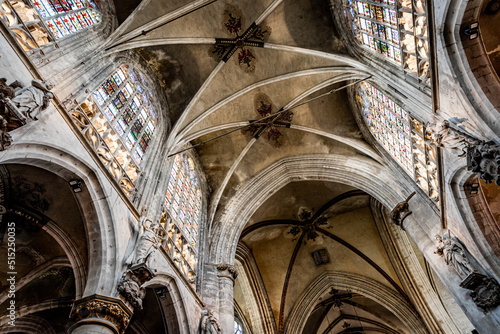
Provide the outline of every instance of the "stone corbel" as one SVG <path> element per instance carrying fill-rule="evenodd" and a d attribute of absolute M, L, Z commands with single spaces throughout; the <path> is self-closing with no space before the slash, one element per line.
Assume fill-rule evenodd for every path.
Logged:
<path fill-rule="evenodd" d="M 143 286 L 147 281 L 151 280 L 155 276 L 145 263 L 141 263 L 136 265 L 130 266 L 123 274 L 118 284 L 117 289 L 119 292 L 132 307 L 136 309 L 142 310 L 142 301 L 146 294 L 146 290 Z"/>
<path fill-rule="evenodd" d="M 132 310 L 129 309 L 122 300 L 98 294 L 95 294 L 81 299 L 75 302 L 71 312 L 70 318 L 72 323 L 68 332 L 70 333 L 79 326 L 92 324 L 109 328 L 111 330 L 117 334 L 124 334 L 132 315 Z"/>
<path fill-rule="evenodd" d="M 236 268 L 232 265 L 228 264 L 219 264 L 218 266 L 217 264 L 218 276 L 219 277 L 225 277 L 230 279 L 234 282 L 238 275 Z"/>

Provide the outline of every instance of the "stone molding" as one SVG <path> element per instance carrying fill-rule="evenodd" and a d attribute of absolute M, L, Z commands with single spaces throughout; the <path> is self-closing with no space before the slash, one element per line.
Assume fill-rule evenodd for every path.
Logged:
<path fill-rule="evenodd" d="M 290 334 L 297 334 L 302 333 L 304 327 L 309 317 L 321 296 L 332 288 L 349 290 L 379 302 L 390 311 L 409 329 L 411 333 L 422 334 L 428 334 L 427 330 L 410 304 L 400 295 L 383 284 L 373 279 L 357 274 L 338 271 L 326 271 L 317 277 L 303 292 L 299 297 L 290 312 L 285 325 L 285 333 Z"/>
<path fill-rule="evenodd" d="M 359 156 L 353 157 L 348 157 L 338 154 L 305 154 L 282 159 L 269 166 L 241 188 L 229 202 L 224 209 L 224 213 L 215 220 L 210 236 L 214 242 L 211 254 L 213 262 L 218 263 L 229 261 L 234 257 L 239 237 L 245 225 L 255 210 L 273 194 L 290 182 L 305 180 L 317 180 L 338 182 L 358 188 L 375 197 L 386 207 L 393 207 L 404 199 L 402 194 L 408 194 L 414 187 L 413 181 L 404 179 L 395 180 L 393 171 L 388 167 L 382 166 L 372 159 Z M 414 210 L 421 209 L 417 200 Z M 426 211 L 431 208 L 424 203 Z M 380 178 L 369 177 L 374 174 Z"/>
<path fill-rule="evenodd" d="M 69 332 L 80 325 L 91 323 L 98 324 L 109 328 L 118 334 L 124 334 L 129 323 L 133 313 L 125 304 L 122 300 L 115 298 L 97 294 L 95 294 L 76 301 L 71 311 L 70 318 L 74 323 L 70 328 Z"/>
<path fill-rule="evenodd" d="M 238 275 L 238 273 L 235 267 L 235 266 L 228 264 L 219 264 L 218 266 L 217 264 L 218 276 L 219 277 L 225 277 L 230 279 L 234 282 L 236 279 Z"/>

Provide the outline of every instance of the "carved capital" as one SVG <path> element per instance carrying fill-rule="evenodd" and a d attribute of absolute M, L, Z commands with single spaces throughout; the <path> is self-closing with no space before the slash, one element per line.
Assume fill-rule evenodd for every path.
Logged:
<path fill-rule="evenodd" d="M 118 334 L 124 333 L 128 325 L 133 312 L 119 299 L 101 295 L 95 294 L 81 299 L 75 302 L 71 312 L 70 318 L 74 323 L 71 328 L 75 328 L 83 324 L 95 323 L 109 328 Z"/>
<path fill-rule="evenodd" d="M 217 269 L 219 272 L 218 276 L 221 277 L 227 277 L 233 280 L 233 281 L 237 278 L 238 274 L 236 269 L 233 265 L 227 264 L 219 264 L 218 266 L 217 264 Z"/>

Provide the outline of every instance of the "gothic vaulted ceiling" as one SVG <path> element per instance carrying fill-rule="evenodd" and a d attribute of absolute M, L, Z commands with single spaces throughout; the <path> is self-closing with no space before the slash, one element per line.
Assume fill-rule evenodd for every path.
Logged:
<path fill-rule="evenodd" d="M 112 53 L 130 49 L 136 50 L 157 75 L 168 101 L 168 111 L 172 124 L 166 144 L 170 154 L 233 130 L 237 131 L 195 148 L 212 190 L 207 223 L 211 225 L 237 190 L 250 181 L 262 170 L 283 158 L 308 154 L 334 154 L 349 157 L 361 155 L 380 162 L 379 154 L 363 139 L 350 106 L 347 89 L 341 90 L 242 129 L 238 129 L 253 121 L 368 76 L 365 66 L 349 57 L 334 25 L 329 2 L 325 0 L 185 1 L 144 0 L 140 4 L 130 0 L 121 11 L 121 1 L 115 1 L 119 18 L 124 21 L 108 40 L 107 51 Z M 367 276 L 395 291 L 401 287 L 378 234 L 370 209 L 368 195 L 344 185 L 315 181 L 291 183 L 266 201 L 247 224 L 239 245 L 250 250 L 259 269 L 277 329 L 290 313 L 302 291 L 315 279 L 327 270 L 343 270 Z M 392 313 L 373 301 L 346 289 L 323 294 L 311 317 L 308 333 L 323 332 L 329 328 L 341 333 L 345 322 L 352 323 L 352 329 L 374 327 L 391 334 L 390 327 L 401 333 L 408 331 Z M 330 217 L 315 240 L 293 232 L 294 221 L 301 222 L 300 214 L 304 211 Z M 324 247 L 333 261 L 327 266 L 315 267 L 310 252 Z M 244 317 L 248 315 L 244 286 L 238 283 L 235 288 L 235 300 Z M 285 219 L 286 224 L 267 226 L 262 222 Z M 344 302 L 343 308 L 331 307 L 339 295 Z M 292 275 L 289 265 L 295 249 L 297 254 Z M 283 305 L 283 287 L 286 283 L 290 287 Z"/>

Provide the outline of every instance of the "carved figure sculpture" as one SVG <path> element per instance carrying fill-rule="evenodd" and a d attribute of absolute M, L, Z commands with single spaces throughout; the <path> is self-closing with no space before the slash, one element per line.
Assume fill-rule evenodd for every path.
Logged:
<path fill-rule="evenodd" d="M 403 224 L 404 219 L 413 213 L 409 209 L 409 205 L 408 203 L 411 198 L 415 195 L 414 191 L 406 200 L 397 204 L 391 212 L 390 214 L 392 222 L 397 225 L 404 229 Z"/>
<path fill-rule="evenodd" d="M 53 86 L 43 81 L 37 80 L 32 80 L 32 85 L 15 91 L 15 96 L 11 100 L 18 110 L 27 118 L 37 120 L 40 115 L 41 111 L 45 110 L 48 106 L 50 101 L 54 96 L 50 90 Z"/>
<path fill-rule="evenodd" d="M 448 232 L 441 237 L 440 235 L 436 235 L 436 239 L 439 243 L 435 253 L 443 257 L 447 265 L 451 265 L 462 279 L 466 278 L 473 270 L 470 263 L 465 247 L 460 241 L 457 237 L 451 237 L 450 233 Z"/>
<path fill-rule="evenodd" d="M 145 288 L 141 287 L 140 280 L 132 270 L 127 270 L 122 276 L 118 284 L 117 289 L 134 308 L 142 309 L 142 301 L 146 294 Z"/>
<path fill-rule="evenodd" d="M 157 249 L 161 247 L 162 243 L 162 239 L 158 233 L 160 227 L 158 222 L 152 222 L 149 218 L 145 218 L 142 222 L 142 224 L 140 220 L 140 236 L 138 244 L 136 250 L 134 264 L 145 263 L 151 254 Z"/>
<path fill-rule="evenodd" d="M 212 311 L 205 311 L 202 313 L 202 317 L 200 321 L 200 324 L 198 333 L 201 334 L 220 334 L 221 332 L 221 328 L 217 318 L 215 316 Z"/>

